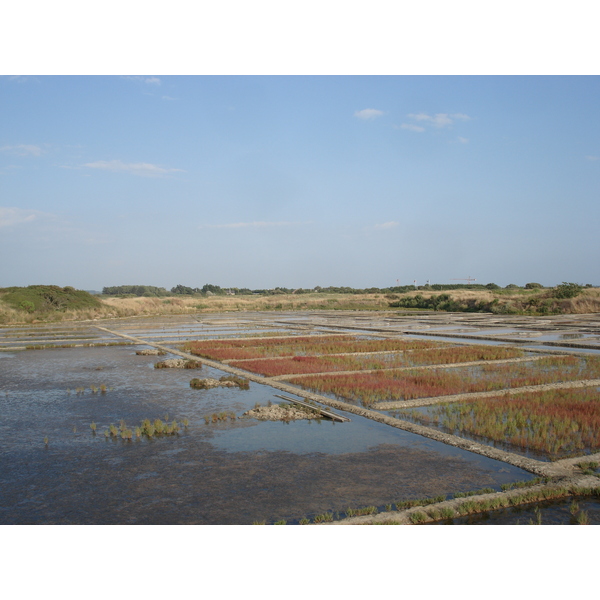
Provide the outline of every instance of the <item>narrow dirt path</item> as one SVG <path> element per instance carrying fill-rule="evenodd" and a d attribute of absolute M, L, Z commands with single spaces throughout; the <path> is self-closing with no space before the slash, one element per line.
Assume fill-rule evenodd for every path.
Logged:
<path fill-rule="evenodd" d="M 600 386 L 600 379 L 588 379 L 586 380 L 577 380 L 565 382 L 527 386 L 482 392 L 475 392 L 459 394 L 415 399 L 389 402 L 379 402 L 372 405 L 375 410 L 392 410 L 419 407 L 427 406 L 449 402 L 456 402 L 474 399 L 498 397 L 523 393 L 561 389 L 593 387 Z"/>

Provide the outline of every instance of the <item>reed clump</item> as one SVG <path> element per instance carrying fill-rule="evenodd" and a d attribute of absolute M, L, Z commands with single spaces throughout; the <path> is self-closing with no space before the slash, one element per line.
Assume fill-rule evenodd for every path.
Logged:
<path fill-rule="evenodd" d="M 331 522 L 334 520 L 334 516 L 332 512 L 327 512 L 320 515 L 315 516 L 314 519 L 314 523 L 316 524 L 326 522 Z"/>
<path fill-rule="evenodd" d="M 396 509 L 399 511 L 419 506 L 425 506 L 442 502 L 447 499 L 445 495 L 439 495 L 434 497 L 426 498 L 413 499 L 401 501 L 396 503 Z"/>
<path fill-rule="evenodd" d="M 237 419 L 235 412 L 231 411 L 223 411 L 219 412 L 212 413 L 203 417 L 206 425 L 213 423 L 224 422 L 228 420 L 233 421 Z"/>
<path fill-rule="evenodd" d="M 454 498 L 462 498 L 477 495 L 481 495 L 485 494 L 494 493 L 495 491 L 493 488 L 485 487 L 480 489 L 466 492 L 458 492 L 454 494 Z"/>
<path fill-rule="evenodd" d="M 120 438 L 125 441 L 132 441 L 134 437 L 138 439 L 144 436 L 148 438 L 167 436 L 178 435 L 180 431 L 180 427 L 177 421 L 173 419 L 172 423 L 164 422 L 160 419 L 151 420 L 147 418 L 142 420 L 139 426 L 135 426 L 133 429 L 127 426 L 125 420 L 121 420 L 118 429 L 114 424 L 110 424 L 104 433 L 106 438 Z"/>

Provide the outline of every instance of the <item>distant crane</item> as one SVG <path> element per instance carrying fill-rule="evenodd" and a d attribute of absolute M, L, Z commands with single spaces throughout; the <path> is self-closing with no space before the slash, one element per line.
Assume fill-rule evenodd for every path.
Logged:
<path fill-rule="evenodd" d="M 451 279 L 453 280 L 464 281 L 468 281 L 469 283 L 473 281 L 473 282 L 476 281 L 476 278 L 472 278 L 469 276 L 468 278 L 464 279 Z"/>

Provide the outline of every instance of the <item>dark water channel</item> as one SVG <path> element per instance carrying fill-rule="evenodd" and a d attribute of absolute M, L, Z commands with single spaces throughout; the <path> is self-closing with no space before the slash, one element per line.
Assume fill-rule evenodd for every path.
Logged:
<path fill-rule="evenodd" d="M 498 489 L 502 483 L 533 478 L 522 470 L 350 414 L 351 423 L 333 423 L 329 421 L 261 422 L 247 418 L 206 426 L 203 416 L 214 412 L 233 411 L 238 416 L 258 403 L 277 402 L 272 388 L 252 383 L 249 391 L 230 388 L 195 390 L 189 387 L 190 378 L 222 375 L 213 369 L 189 370 L 153 369 L 154 362 L 163 358 L 134 355 L 139 345 L 26 351 L 0 354 L 0 524 L 249 524 L 256 520 L 295 522 L 302 517 L 371 505 L 380 506 L 400 500 L 491 487 Z M 170 421 L 188 419 L 190 425 L 177 436 L 129 441 L 104 438 L 103 430 L 123 419 L 131 428 L 143 420 L 167 417 Z M 92 392 L 90 387 L 107 385 L 107 393 Z M 92 421 L 98 425 L 96 434 L 89 428 Z"/>

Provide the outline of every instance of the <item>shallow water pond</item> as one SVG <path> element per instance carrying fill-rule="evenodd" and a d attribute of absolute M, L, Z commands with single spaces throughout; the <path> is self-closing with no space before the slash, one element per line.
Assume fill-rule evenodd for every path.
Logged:
<path fill-rule="evenodd" d="M 274 389 L 252 382 L 248 391 L 231 388 L 196 390 L 189 387 L 191 377 L 219 377 L 221 372 L 205 367 L 199 370 L 154 369 L 154 363 L 167 357 L 134 355 L 140 345 L 31 351 L 3 354 L 0 363 L 0 523 L 105 523 L 242 524 L 256 521 L 296 520 L 308 515 L 370 505 L 378 506 L 404 499 L 465 491 L 533 477 L 522 470 L 352 415 L 350 423 L 314 422 L 261 422 L 247 418 L 206 425 L 203 417 L 214 412 L 233 411 L 238 417 L 257 403 L 278 402 Z M 104 437 L 103 430 L 123 419 L 131 428 L 145 419 L 167 418 L 181 423 L 180 435 L 130 441 Z M 98 427 L 95 435 L 89 426 L 93 421 Z M 108 388 L 105 394 L 98 390 L 103 383 Z M 189 420 L 189 428 L 181 426 L 183 419 Z"/>

